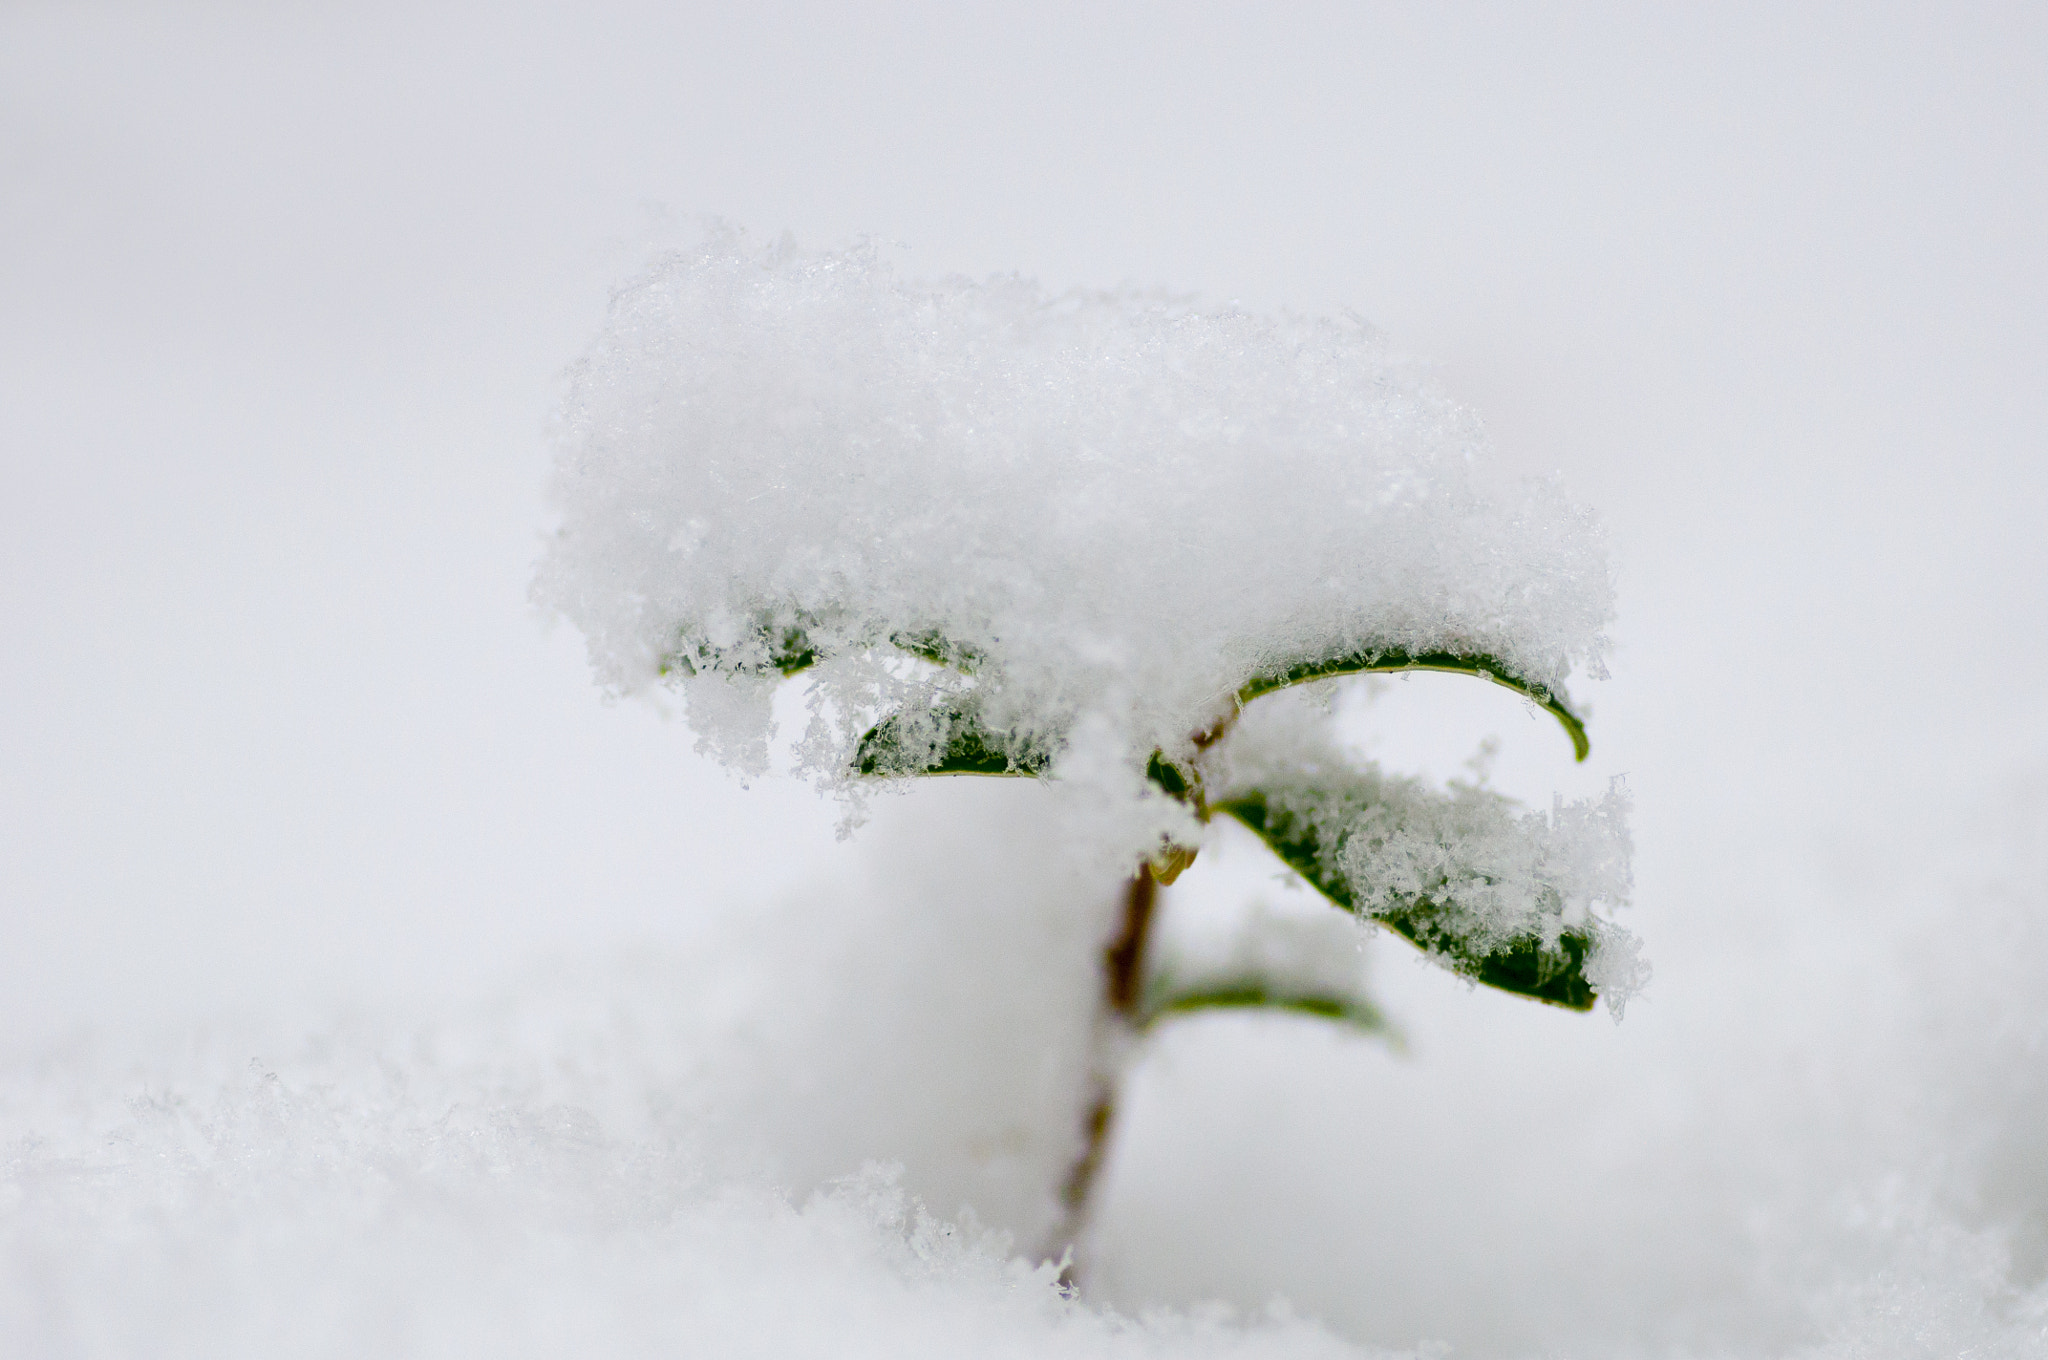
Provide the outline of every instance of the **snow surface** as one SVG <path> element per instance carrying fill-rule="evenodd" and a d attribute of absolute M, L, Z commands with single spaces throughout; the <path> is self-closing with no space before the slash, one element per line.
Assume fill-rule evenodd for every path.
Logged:
<path fill-rule="evenodd" d="M 845 781 L 860 734 L 879 716 L 904 711 L 922 724 L 901 754 L 906 769 L 948 737 L 948 711 L 965 706 L 1015 760 L 1060 755 L 1080 733 L 1139 770 L 1155 749 L 1185 760 L 1251 677 L 1367 650 L 1485 654 L 1535 686 L 1560 689 L 1575 665 L 1599 669 L 1613 589 L 1591 518 L 1548 482 L 1516 482 L 1489 471 L 1481 425 L 1357 319 L 1259 315 L 1147 292 L 1050 292 L 1019 276 L 908 283 L 871 247 L 810 254 L 788 240 L 762 251 L 730 231 L 666 259 L 616 296 L 604 334 L 574 375 L 555 494 L 563 521 L 535 594 L 585 631 L 599 676 L 626 692 L 668 676 L 685 690 L 693 726 L 742 769 L 764 770 L 777 666 L 803 654 L 828 663 L 815 681 L 809 764 L 826 781 Z"/>
<path fill-rule="evenodd" d="M 1158 1315 L 1136 1324 L 1070 1302 L 1056 1285 L 1057 1265 L 1011 1257 L 1006 1235 L 935 1217 L 899 1188 L 900 1169 L 871 1164 L 799 1200 L 759 1183 L 709 1178 L 690 1146 L 624 1137 L 582 1107 L 548 1100 L 577 1077 L 535 1080 L 557 1051 L 501 1049 L 463 1061 L 431 1051 L 467 1036 L 436 1032 L 380 1041 L 357 1034 L 321 1035 L 270 1064 L 219 1041 L 58 1132 L 82 1139 L 76 1148 L 35 1139 L 12 1148 L 0 1245 L 0 1352 L 12 1357 L 105 1356 L 1338 1356 L 1358 1353 L 1317 1325 L 1284 1315 L 1235 1326 L 1223 1315 Z M 67 1097 L 104 1095 L 58 1089 L 35 1114 L 47 1121 Z"/>
<path fill-rule="evenodd" d="M 868 836 L 869 872 L 737 916 L 687 949 L 550 964 L 494 997 L 441 1011 L 193 1029 L 178 1041 L 79 1042 L 14 1061 L 0 1083 L 0 1355 L 14 1356 L 1273 1356 L 1415 1355 L 2035 1360 L 2048 1352 L 2048 1186 L 2038 1153 L 2048 1109 L 2048 918 L 2039 781 L 1928 881 L 1853 907 L 1860 939 L 1823 909 L 1735 994 L 1697 993 L 1649 1053 L 1615 1048 L 1633 1033 L 1503 997 L 1494 1013 L 1436 971 L 1379 967 L 1373 991 L 1415 1041 L 1409 1057 L 1312 1019 L 1215 1015 L 1163 1024 L 1141 1054 L 1106 1189 L 1099 1275 L 1079 1302 L 1060 1297 L 1043 1262 L 1010 1254 L 1048 1215 L 1047 1188 L 1073 1147 L 1096 928 L 1114 908 L 1044 869 L 1060 820 L 1035 784 L 954 780 L 885 806 Z M 1572 1036 L 1640 1074 L 1620 1092 L 1527 1056 Z M 1819 1026 L 1787 1003 L 1855 1021 Z M 1869 995 L 1914 999 L 1871 1012 Z"/>
<path fill-rule="evenodd" d="M 866 883 L 836 883 L 826 912 L 765 905 L 694 951 L 551 965 L 463 1012 L 396 1025 L 357 1017 L 307 1031 L 219 1028 L 143 1057 L 74 1046 L 14 1067 L 0 1084 L 0 1356 L 65 1356 L 1355 1356 L 1359 1349 L 1281 1308 L 1238 1319 L 1216 1307 L 1126 1319 L 1063 1296 L 1054 1264 L 1011 1254 L 1057 1215 L 1053 1192 L 1076 1150 L 1096 978 L 1093 943 L 1111 908 L 1057 868 L 1051 819 L 1029 816 L 1029 790 L 984 788 L 875 859 Z M 1009 833 L 978 860 L 981 892 L 959 912 L 959 870 L 933 872 L 929 836 L 987 835 L 996 810 Z"/>

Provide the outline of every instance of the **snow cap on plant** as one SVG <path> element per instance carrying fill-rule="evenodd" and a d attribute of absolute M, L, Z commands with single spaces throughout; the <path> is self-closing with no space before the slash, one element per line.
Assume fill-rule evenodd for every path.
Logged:
<path fill-rule="evenodd" d="M 584 630 L 599 677 L 615 693 L 664 682 L 681 689 L 702 746 L 746 772 L 766 768 L 772 690 L 786 675 L 807 671 L 812 717 L 798 760 L 823 782 L 850 790 L 862 776 L 963 772 L 1054 774 L 1101 806 L 1094 820 L 1128 865 L 1164 841 L 1192 844 L 1204 817 L 1203 750 L 1256 697 L 1326 675 L 1421 666 L 1478 673 L 1520 690 L 1559 717 L 1582 755 L 1585 736 L 1563 693 L 1575 666 L 1599 674 L 1613 592 L 1595 525 L 1549 481 L 1509 482 L 1488 469 L 1481 425 L 1356 319 L 1253 315 L 1144 291 L 1051 293 L 1018 276 L 916 283 L 900 279 L 872 246 L 809 254 L 787 242 L 762 251 L 723 231 L 697 249 L 668 256 L 616 296 L 602 337 L 573 373 L 555 492 L 562 519 L 535 594 Z"/>

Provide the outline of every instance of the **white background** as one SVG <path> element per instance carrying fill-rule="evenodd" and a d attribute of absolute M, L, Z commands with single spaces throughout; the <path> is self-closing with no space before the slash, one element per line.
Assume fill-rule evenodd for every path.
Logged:
<path fill-rule="evenodd" d="M 1642 926 L 1734 906 L 1701 886 L 1789 828 L 1898 838 L 2041 740 L 2048 397 L 2046 18 L 2033 6 L 1836 6 L 474 6 L 11 5 L 0 15 L 0 864 L 0 1026 L 15 1039 L 88 1020 L 326 988 L 433 987 L 563 942 L 665 931 L 706 904 L 787 879 L 830 838 L 831 812 L 800 789 L 737 787 L 690 755 L 687 733 L 638 707 L 603 708 L 581 675 L 578 640 L 530 619 L 523 590 L 546 527 L 544 424 L 557 380 L 651 240 L 690 240 L 703 213 L 823 245 L 868 232 L 899 243 L 905 273 L 1027 271 L 1053 285 L 1160 284 L 1258 308 L 1354 309 L 1441 364 L 1445 382 L 1487 415 L 1505 458 L 1564 474 L 1610 525 L 1624 593 L 1613 682 L 1590 688 L 1598 767 L 1628 772 L 1642 805 Z"/>

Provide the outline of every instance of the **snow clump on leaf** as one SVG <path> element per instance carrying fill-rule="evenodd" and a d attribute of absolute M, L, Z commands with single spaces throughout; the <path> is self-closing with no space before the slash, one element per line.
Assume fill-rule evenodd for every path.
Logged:
<path fill-rule="evenodd" d="M 1475 656 L 1540 699 L 1558 695 L 1574 666 L 1599 673 L 1612 586 L 1592 520 L 1549 482 L 1512 483 L 1487 471 L 1481 425 L 1354 319 L 1254 315 L 1143 291 L 1051 293 L 1023 277 L 907 282 L 868 245 L 836 253 L 752 248 L 730 231 L 662 260 L 616 297 L 603 335 L 574 372 L 555 487 L 562 524 L 536 582 L 536 599 L 583 629 L 601 681 L 620 694 L 665 681 L 680 688 L 703 745 L 746 772 L 766 768 L 770 693 L 784 675 L 810 669 L 813 722 L 799 759 L 823 783 L 928 769 L 948 752 L 983 769 L 1059 773 L 1077 734 L 1139 772 L 1154 752 L 1181 763 L 1260 679 L 1345 657 Z"/>
<path fill-rule="evenodd" d="M 1627 792 L 1618 779 L 1600 800 L 1556 801 L 1549 813 L 1519 811 L 1514 801 L 1480 785 L 1454 782 L 1447 792 L 1434 791 L 1415 779 L 1391 775 L 1341 746 L 1305 702 L 1279 702 L 1249 712 L 1230 743 L 1206 764 L 1212 806 L 1243 821 L 1330 901 L 1396 931 L 1449 970 L 1472 979 L 1575 1008 L 1589 1007 L 1597 994 L 1616 1017 L 1648 978 L 1635 939 L 1593 912 L 1626 904 L 1632 885 Z"/>

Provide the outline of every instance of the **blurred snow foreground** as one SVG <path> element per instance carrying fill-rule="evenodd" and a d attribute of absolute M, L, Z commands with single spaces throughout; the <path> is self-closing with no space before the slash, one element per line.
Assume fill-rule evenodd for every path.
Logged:
<path fill-rule="evenodd" d="M 1548 482 L 1510 484 L 1488 472 L 1479 426 L 1359 323 L 1202 311 L 1151 293 L 1048 294 L 1024 279 L 905 284 L 870 250 L 815 254 L 718 235 L 699 251 L 672 256 L 616 297 L 607 329 L 573 381 L 556 493 L 563 520 L 535 594 L 585 631 L 596 671 L 614 692 L 674 684 L 706 748 L 748 773 L 766 770 L 773 691 L 803 671 L 811 717 L 798 765 L 856 805 L 875 776 L 973 772 L 1047 775 L 1075 810 L 1073 840 L 1117 873 L 1184 862 L 1213 810 L 1241 819 L 1336 902 L 1394 927 L 1452 970 L 1581 1008 L 1603 995 L 1615 1013 L 1646 976 L 1632 939 L 1596 912 L 1625 902 L 1629 886 L 1624 795 L 1532 815 L 1479 788 L 1447 798 L 1348 755 L 1302 707 L 1234 726 L 1240 710 L 1278 689 L 1364 671 L 1460 669 L 1516 688 L 1558 716 L 1582 756 L 1585 736 L 1563 689 L 1575 665 L 1599 674 L 1613 591 L 1591 519 Z"/>
<path fill-rule="evenodd" d="M 731 918 L 685 949 L 552 965 L 491 1001 L 312 1025 L 222 1028 L 151 1046 L 82 1045 L 0 1065 L 0 1356 L 43 1357 L 1303 1357 L 1450 1353 L 1424 1337 L 1456 1337 L 1461 1356 L 2036 1360 L 2048 1352 L 2048 994 L 2048 836 L 2038 795 L 2003 835 L 1979 838 L 1935 879 L 1853 906 L 1854 948 L 1838 920 L 1708 993 L 1640 1059 L 1618 1101 L 1524 1057 L 1446 1046 L 1411 1066 L 1441 1079 L 1432 1108 L 1387 1105 L 1387 1067 L 1362 1099 L 1331 1079 L 1379 1048 L 1343 1041 L 1319 1065 L 1310 1022 L 1187 1022 L 1172 1034 L 1210 1044 L 1201 1066 L 1224 1106 L 1257 1101 L 1255 1078 L 1217 1061 L 1225 1036 L 1282 1038 L 1252 1053 L 1261 1067 L 1285 1052 L 1342 1155 L 1302 1172 L 1311 1198 L 1261 1191 L 1243 1144 L 1227 1145 L 1230 1184 L 1185 1167 L 1173 1192 L 1209 1237 L 1336 1244 L 1342 1290 L 1313 1307 L 1349 1336 L 1286 1306 L 1161 1310 L 1062 1298 L 1049 1265 L 1008 1253 L 1048 1213 L 1046 1177 L 1069 1151 L 1078 1030 L 1096 979 L 1071 880 L 1020 872 L 1051 854 L 1060 824 L 1031 786 L 945 786 L 881 808 L 855 873 Z M 1428 1212 L 1361 1218 L 1344 1206 L 1352 1182 L 1417 1180 L 1433 1186 Z M 1155 1281 L 1203 1255 L 1188 1232 L 1136 1234 L 1121 1234 Z M 933 864 L 931 838 L 970 843 L 994 824 L 1014 829 L 995 851 Z M 1756 1000 L 1782 996 L 1780 969 L 1815 1013 L 1858 1021 L 1817 1027 Z M 1269 1109 L 1257 1153 L 1290 1146 L 1286 1114 Z M 1584 1188 L 1526 1203 L 1508 1191 L 1552 1181 Z M 1513 1111 L 1511 1125 L 1471 1141 L 1486 1106 Z"/>

